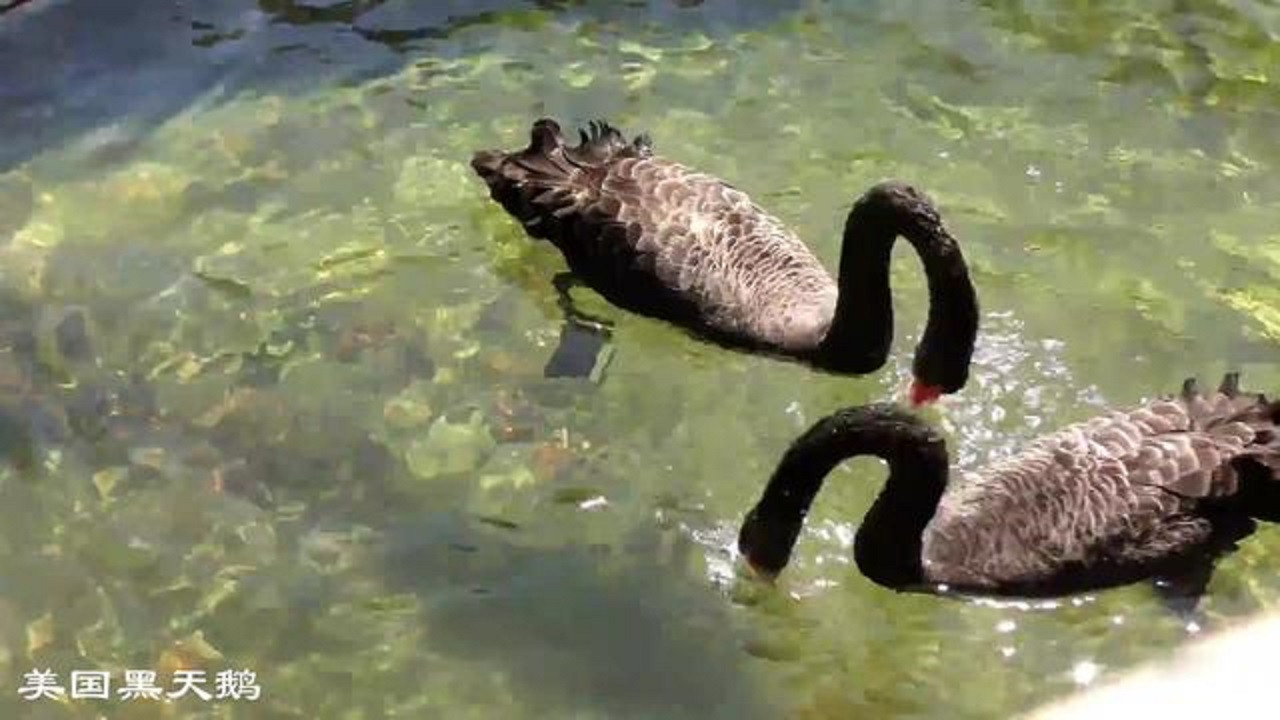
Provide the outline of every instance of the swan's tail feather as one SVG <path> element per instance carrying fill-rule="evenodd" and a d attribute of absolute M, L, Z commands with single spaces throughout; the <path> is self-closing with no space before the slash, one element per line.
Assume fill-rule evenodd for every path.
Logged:
<path fill-rule="evenodd" d="M 1246 392 L 1240 388 L 1240 373 L 1230 372 L 1223 376 L 1216 392 L 1206 396 L 1199 391 L 1194 377 L 1184 381 L 1182 395 L 1194 427 L 1212 436 L 1218 435 L 1224 438 L 1239 437 L 1247 438 L 1246 444 L 1235 459 L 1239 464 L 1252 465 L 1265 471 L 1268 479 L 1280 481 L 1280 400 L 1270 400 L 1263 394 Z"/>
<path fill-rule="evenodd" d="M 567 148 L 567 152 L 576 164 L 591 166 L 607 164 L 619 156 L 646 155 L 651 151 L 651 142 L 646 134 L 637 135 L 631 142 L 627 142 L 623 134 L 603 119 L 589 122 L 587 129 L 579 129 L 580 144 L 572 148 Z"/>
<path fill-rule="evenodd" d="M 1260 400 L 1266 405 L 1266 414 L 1270 420 L 1269 424 L 1260 431 L 1258 436 L 1260 449 L 1253 457 L 1258 464 L 1270 471 L 1270 477 L 1274 480 L 1280 480 L 1280 400 L 1268 401 L 1264 396 L 1259 396 Z"/>
<path fill-rule="evenodd" d="M 565 182 L 574 169 L 564 156 L 565 143 L 559 127 L 553 120 L 543 118 L 534 123 L 531 129 L 529 146 L 521 151 L 507 152 L 496 150 L 482 150 L 474 154 L 471 163 L 474 170 L 492 188 L 507 185 L 521 185 L 535 183 L 544 186 Z"/>
<path fill-rule="evenodd" d="M 1240 378 L 1240 373 L 1236 370 L 1225 374 L 1220 382 L 1218 392 L 1230 398 L 1234 398 L 1241 393 L 1239 384 Z"/>
<path fill-rule="evenodd" d="M 484 150 L 474 153 L 471 164 L 474 170 L 492 187 L 503 184 L 536 184 L 546 187 L 572 185 L 577 172 L 607 165 L 624 157 L 645 156 L 651 154 L 651 143 L 647 135 L 641 134 L 628 143 L 619 130 L 602 120 L 591 121 L 586 128 L 579 130 L 580 143 L 574 147 L 567 144 L 558 123 L 548 118 L 542 118 L 533 123 L 529 146 L 519 151 Z"/>
<path fill-rule="evenodd" d="M 580 143 L 574 147 L 567 144 L 558 123 L 548 118 L 541 118 L 532 125 L 529 146 L 519 151 L 482 150 L 472 155 L 471 166 L 489 187 L 491 197 L 522 223 L 531 235 L 544 238 L 556 236 L 560 218 L 591 197 L 597 190 L 604 171 L 610 164 L 627 157 L 645 157 L 651 154 L 651 145 L 646 135 L 640 135 L 628 143 L 618 130 L 603 120 L 593 121 L 579 131 Z"/>

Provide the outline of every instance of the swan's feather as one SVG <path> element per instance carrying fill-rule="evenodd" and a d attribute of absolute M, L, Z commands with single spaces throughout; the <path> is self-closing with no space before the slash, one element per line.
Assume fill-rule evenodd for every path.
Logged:
<path fill-rule="evenodd" d="M 837 292 L 835 281 L 801 240 L 741 191 L 716 178 L 655 155 L 646 136 L 629 141 L 605 122 L 591 123 L 576 146 L 567 146 L 555 122 L 544 119 L 535 124 L 529 148 L 514 153 L 478 152 L 471 163 L 489 187 L 491 195 L 534 236 L 554 242 L 575 271 L 595 287 L 614 292 L 617 300 L 659 314 L 693 321 L 727 337 L 793 353 L 813 351 L 825 336 L 834 314 Z"/>
<path fill-rule="evenodd" d="M 1280 479 L 1280 404 L 1256 395 L 1240 394 L 1229 376 L 1221 390 L 1205 397 L 1190 382 L 1181 397 L 1154 401 L 1127 411 L 1110 413 L 1066 427 L 1031 444 L 1020 453 L 963 478 L 949 488 L 924 539 L 925 572 L 935 581 L 984 586 L 1046 582 L 1074 569 L 1147 563 L 1191 550 L 1207 539 L 1211 525 L 1196 512 L 1202 504 L 1235 494 L 1240 486 L 1240 470 L 1250 464 L 1266 469 L 1272 479 Z"/>

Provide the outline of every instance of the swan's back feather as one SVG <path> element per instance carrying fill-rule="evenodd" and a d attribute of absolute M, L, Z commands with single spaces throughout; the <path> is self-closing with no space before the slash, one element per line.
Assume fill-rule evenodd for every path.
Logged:
<path fill-rule="evenodd" d="M 1192 549 L 1207 538 L 1211 525 L 1195 512 L 1201 503 L 1235 494 L 1240 486 L 1240 469 L 1249 463 L 1264 469 L 1270 479 L 1280 479 L 1280 403 L 1238 392 L 1230 375 L 1219 391 L 1205 397 L 1189 382 L 1181 397 L 1153 401 L 1128 411 L 1116 411 L 1066 427 L 1035 442 L 1020 453 L 991 465 L 980 474 L 969 474 L 950 486 L 926 535 L 923 553 L 926 574 L 935 582 L 981 586 L 1046 583 L 1080 568 L 1117 567 L 1148 563 Z"/>
<path fill-rule="evenodd" d="M 494 198 L 535 237 L 551 240 L 563 253 L 572 269 L 616 302 L 655 315 L 697 323 L 729 339 L 795 353 L 815 350 L 826 334 L 835 310 L 837 288 L 833 279 L 803 243 L 778 220 L 753 203 L 747 195 L 717 178 L 655 155 L 644 135 L 630 142 L 605 122 L 593 123 L 576 147 L 567 145 L 554 121 L 544 119 L 535 123 L 529 148 L 513 153 L 482 151 L 471 162 Z"/>

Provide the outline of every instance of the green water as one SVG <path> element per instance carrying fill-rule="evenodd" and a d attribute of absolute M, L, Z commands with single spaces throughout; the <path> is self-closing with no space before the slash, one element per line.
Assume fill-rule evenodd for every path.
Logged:
<path fill-rule="evenodd" d="M 898 176 L 937 198 L 974 269 L 985 315 L 971 383 L 929 416 L 947 430 L 957 465 L 973 469 L 1040 433 L 1099 409 L 1174 390 L 1184 376 L 1241 368 L 1250 388 L 1280 390 L 1280 236 L 1277 232 L 1280 9 L 1270 0 L 1085 3 L 800 3 L 750 28 L 682 31 L 679 10 L 664 3 L 666 22 L 567 21 L 551 9 L 495 13 L 436 38 L 392 76 L 287 95 L 247 93 L 177 115 L 123 150 L 103 147 L 99 135 L 50 149 L 0 177 L 0 363 L 6 467 L 0 475 L 0 711 L 5 717 L 460 718 L 1006 718 L 1278 603 L 1280 532 L 1265 526 L 1218 566 L 1195 625 L 1165 608 L 1146 585 L 1031 606 L 900 595 L 868 583 L 850 562 L 850 539 L 883 474 L 877 463 L 859 460 L 836 470 L 778 590 L 740 580 L 729 550 L 739 521 L 790 438 L 830 410 L 899 394 L 925 306 L 921 272 L 907 249 L 894 252 L 898 331 L 892 365 L 866 378 L 841 378 L 700 343 L 667 325 L 617 311 L 589 292 L 577 293 L 582 309 L 613 319 L 615 355 L 602 384 L 541 377 L 561 327 L 549 278 L 564 267 L 554 249 L 531 243 L 488 197 L 466 165 L 472 149 L 523 146 L 530 120 L 547 113 L 569 124 L 600 116 L 652 135 L 659 152 L 727 178 L 795 227 L 831 267 L 848 202 L 873 181 Z M 236 667 L 256 670 L 263 695 L 257 702 L 21 701 L 22 673 L 45 666 L 57 671 Z"/>

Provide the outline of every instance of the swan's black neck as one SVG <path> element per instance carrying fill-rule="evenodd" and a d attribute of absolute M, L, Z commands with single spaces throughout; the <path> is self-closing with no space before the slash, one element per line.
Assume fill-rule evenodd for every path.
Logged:
<path fill-rule="evenodd" d="M 910 241 L 925 266 L 930 302 L 926 326 L 915 355 L 913 369 L 917 379 L 950 393 L 964 386 L 977 334 L 978 310 L 976 295 L 960 247 L 943 224 L 935 207 L 923 193 L 901 183 L 885 182 L 874 186 L 855 202 L 846 220 L 839 269 L 839 295 L 832 323 L 819 351 L 821 365 L 832 369 L 860 373 L 871 372 L 884 364 L 893 336 L 893 315 L 889 278 L 891 247 L 899 235 Z"/>
<path fill-rule="evenodd" d="M 739 535 L 739 548 L 755 568 L 774 576 L 786 566 L 809 508 L 829 472 L 843 460 L 860 455 L 877 455 L 890 466 L 889 479 L 860 526 L 855 540 L 855 557 L 860 570 L 874 581 L 893 588 L 922 583 L 921 550 L 923 531 L 935 512 L 946 486 L 948 459 L 945 441 L 918 417 L 893 404 L 876 404 L 842 410 L 817 422 L 789 447 L 755 507 L 748 514 Z"/>

